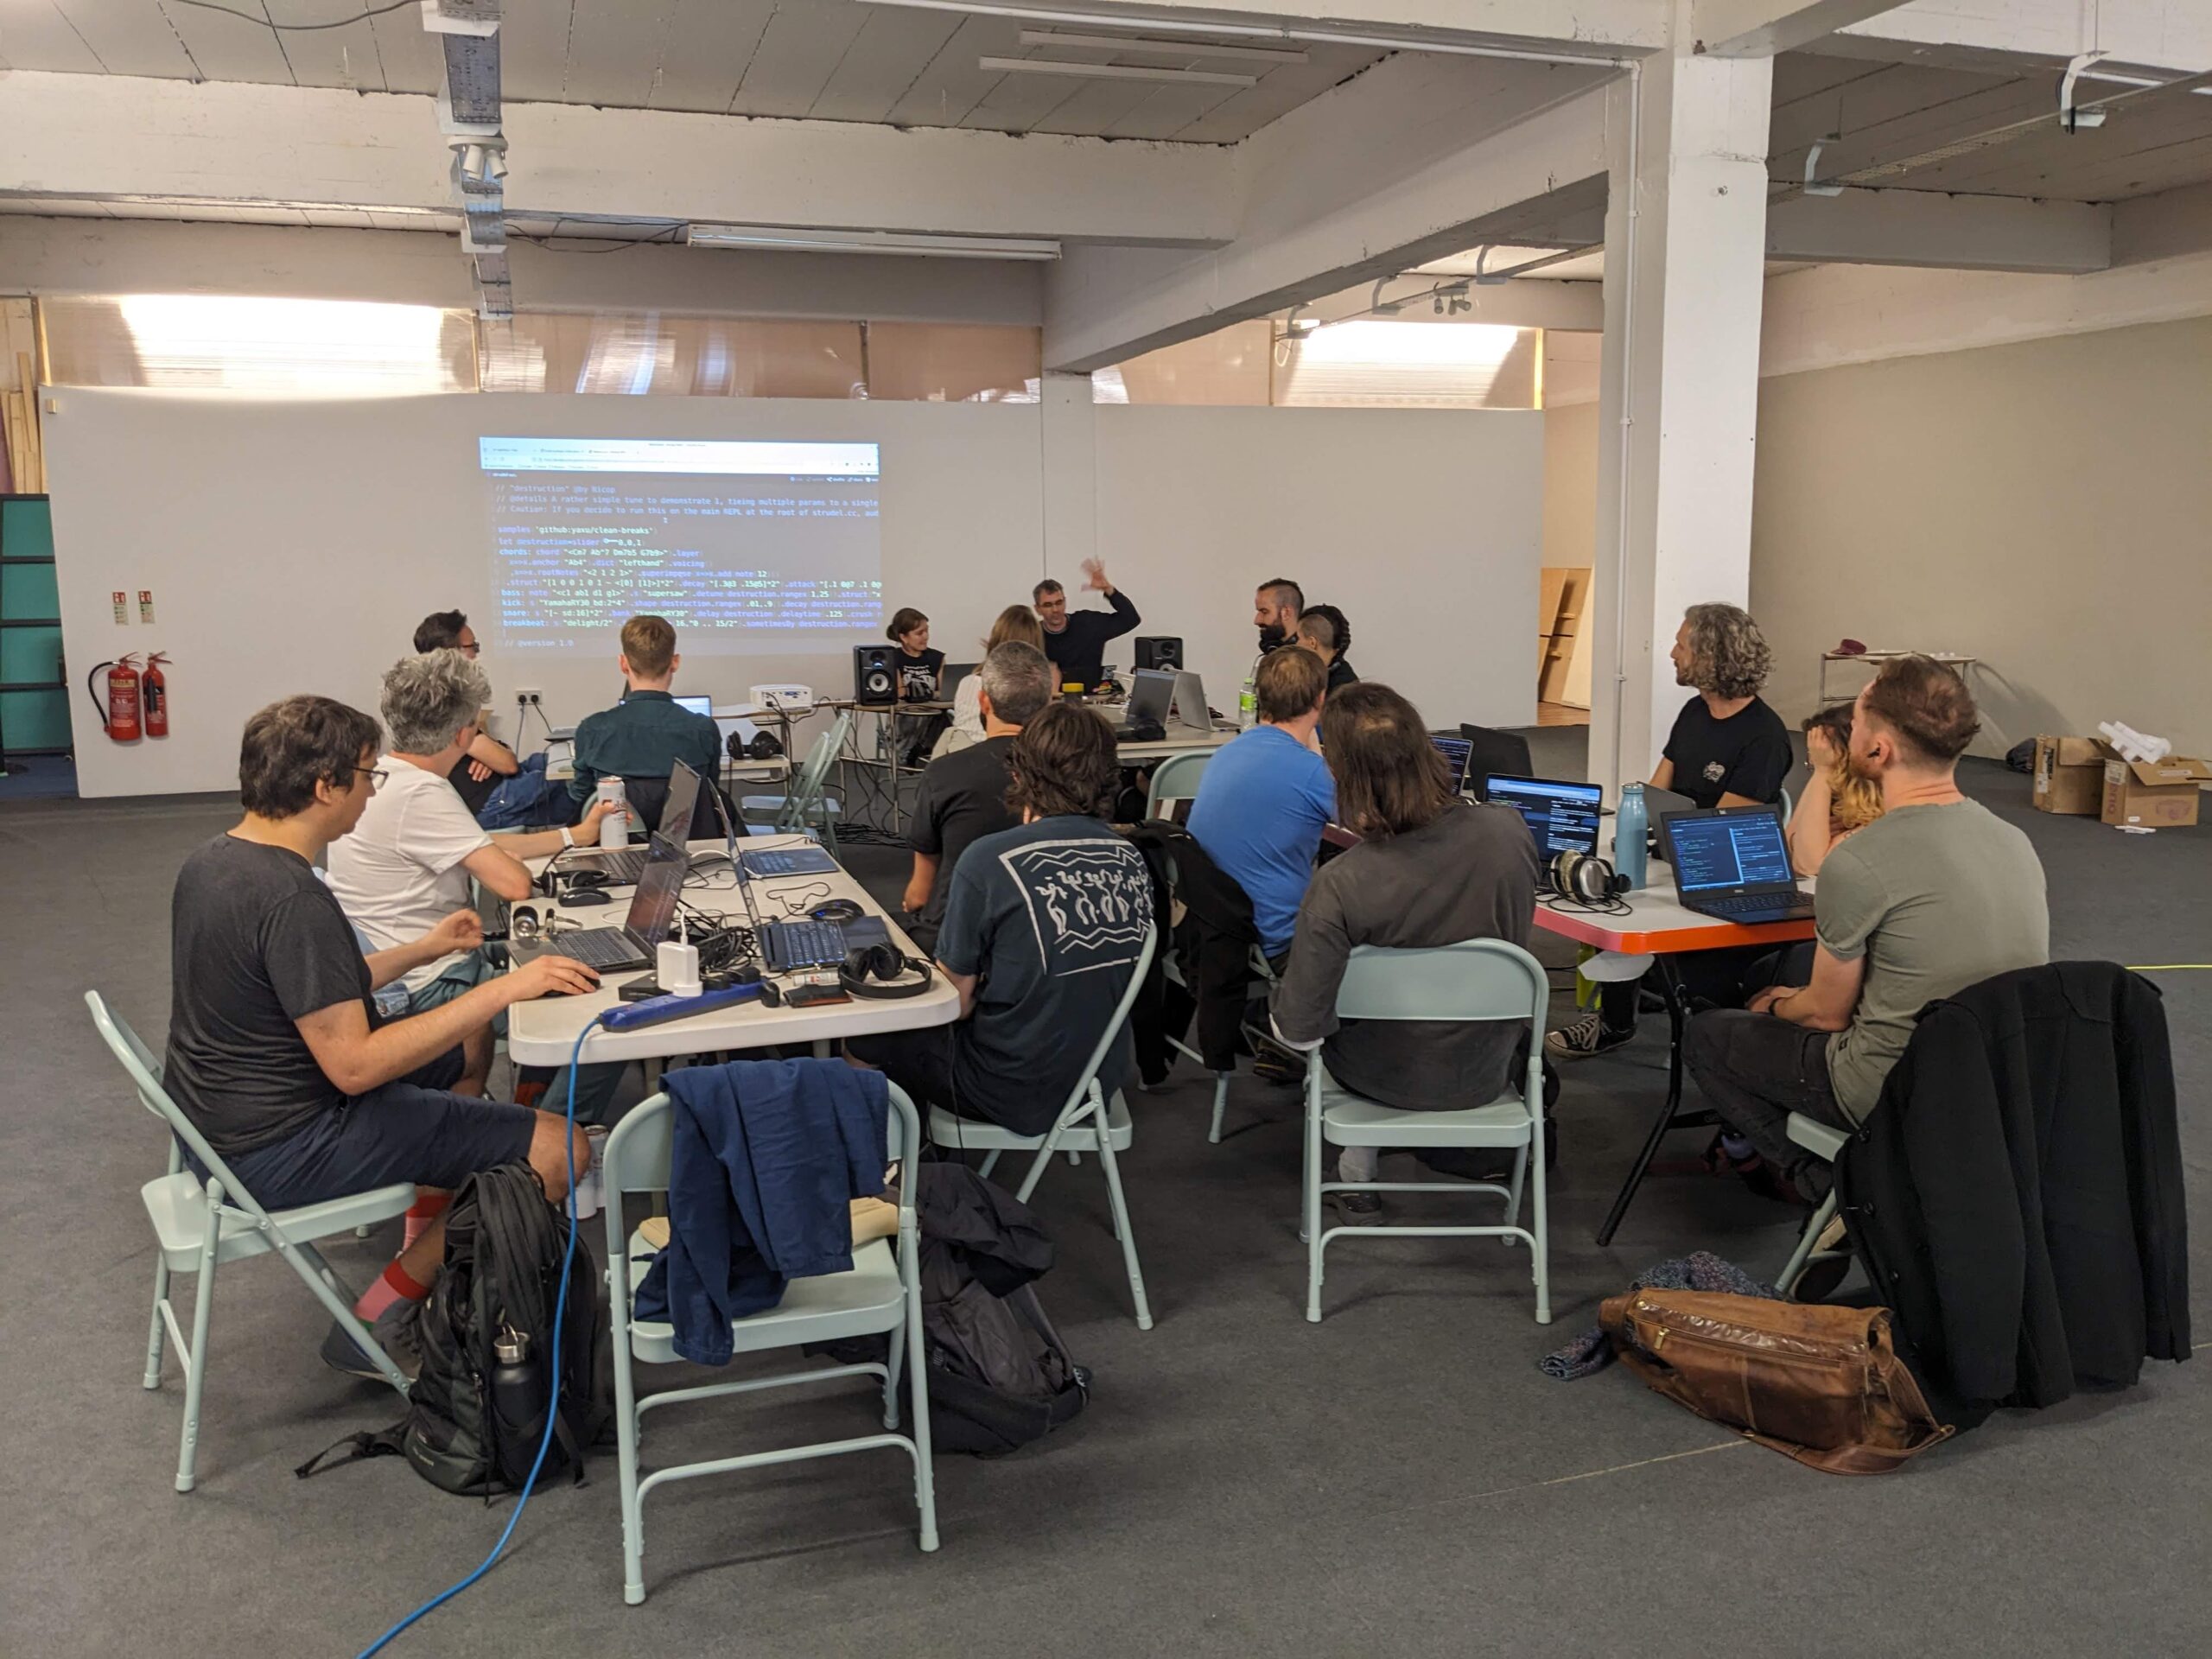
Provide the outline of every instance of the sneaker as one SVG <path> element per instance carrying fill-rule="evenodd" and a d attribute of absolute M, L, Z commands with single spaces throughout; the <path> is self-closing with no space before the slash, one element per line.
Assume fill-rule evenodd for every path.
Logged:
<path fill-rule="evenodd" d="M 422 1303 L 401 1302 L 386 1310 L 371 1325 L 372 1335 L 410 1382 L 419 1375 L 422 1360 L 417 1334 Z M 320 1349 L 323 1363 L 340 1373 L 372 1382 L 385 1382 L 385 1374 L 342 1325 L 334 1319 Z"/>
<path fill-rule="evenodd" d="M 1548 1033 L 1543 1045 L 1548 1056 L 1560 1062 L 1570 1062 L 1607 1052 L 1630 1041 L 1633 1033 L 1614 1033 L 1606 1029 L 1600 1014 L 1592 1011 L 1563 1027 Z"/>
<path fill-rule="evenodd" d="M 1380 1224 L 1383 1207 L 1379 1195 L 1372 1192 L 1352 1191 L 1334 1191 L 1325 1195 L 1337 1211 L 1338 1218 L 1342 1224 L 1354 1227 L 1374 1226 Z"/>
<path fill-rule="evenodd" d="M 1255 1077 L 1268 1083 L 1285 1086 L 1303 1084 L 1306 1078 L 1306 1066 L 1297 1058 L 1270 1047 L 1260 1049 L 1255 1055 L 1252 1070 Z"/>

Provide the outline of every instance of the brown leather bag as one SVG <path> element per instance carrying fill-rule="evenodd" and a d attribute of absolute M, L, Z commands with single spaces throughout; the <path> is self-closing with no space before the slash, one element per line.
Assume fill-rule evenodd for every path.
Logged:
<path fill-rule="evenodd" d="M 1953 1434 L 1954 1427 L 1936 1422 L 1916 1381 L 1894 1350 L 1889 1310 L 1798 1304 L 1727 1294 L 1639 1288 L 1603 1302 L 1599 1319 L 1619 1358 L 1654 1389 L 1707 1419 L 1737 1428 L 1751 1439 L 1815 1468 L 1840 1474 L 1885 1473 Z"/>

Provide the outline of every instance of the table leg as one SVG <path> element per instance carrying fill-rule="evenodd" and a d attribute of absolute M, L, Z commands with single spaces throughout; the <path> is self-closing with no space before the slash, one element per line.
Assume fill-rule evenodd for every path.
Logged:
<path fill-rule="evenodd" d="M 1681 1111 L 1683 1089 L 1682 1040 L 1688 1011 L 1687 998 L 1673 961 L 1664 954 L 1656 957 L 1659 977 L 1667 1004 L 1670 1025 L 1669 1085 L 1665 1100 L 1627 1177 L 1595 1239 L 1599 1246 L 1609 1245 L 1666 1134 L 1674 1128 L 1712 1122 L 1712 1114 L 1701 1109 L 1686 1114 Z"/>

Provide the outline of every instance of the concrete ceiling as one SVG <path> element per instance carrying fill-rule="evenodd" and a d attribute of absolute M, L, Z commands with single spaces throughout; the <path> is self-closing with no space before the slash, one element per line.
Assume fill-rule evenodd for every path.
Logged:
<path fill-rule="evenodd" d="M 1274 60 L 1223 54 L 1201 44 L 1170 50 L 1022 43 L 1022 32 L 1083 33 L 1077 29 L 839 0 L 521 0 L 509 4 L 500 29 L 502 92 L 506 100 L 1196 143 L 1236 143 L 1378 60 L 1380 49 L 1317 44 L 1287 49 Z M 439 60 L 414 6 L 330 30 L 286 33 L 178 0 L 9 0 L 0 10 L 0 68 L 429 93 L 440 86 Z M 1039 58 L 1250 76 L 1252 86 L 1082 78 L 980 69 L 984 57 Z M 224 0 L 289 24 L 358 16 L 365 0 Z"/>

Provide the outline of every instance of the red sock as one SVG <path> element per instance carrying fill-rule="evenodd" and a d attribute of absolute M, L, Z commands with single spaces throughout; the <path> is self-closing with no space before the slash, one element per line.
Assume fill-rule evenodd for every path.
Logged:
<path fill-rule="evenodd" d="M 412 1280 L 395 1258 L 367 1291 L 355 1302 L 353 1313 L 365 1323 L 372 1323 L 382 1313 L 400 1301 L 421 1302 L 428 1297 L 430 1288 Z"/>
<path fill-rule="evenodd" d="M 446 1211 L 451 1201 L 451 1194 L 445 1192 L 419 1192 L 416 1201 L 405 1213 L 402 1251 L 412 1248 L 432 1222 Z"/>

